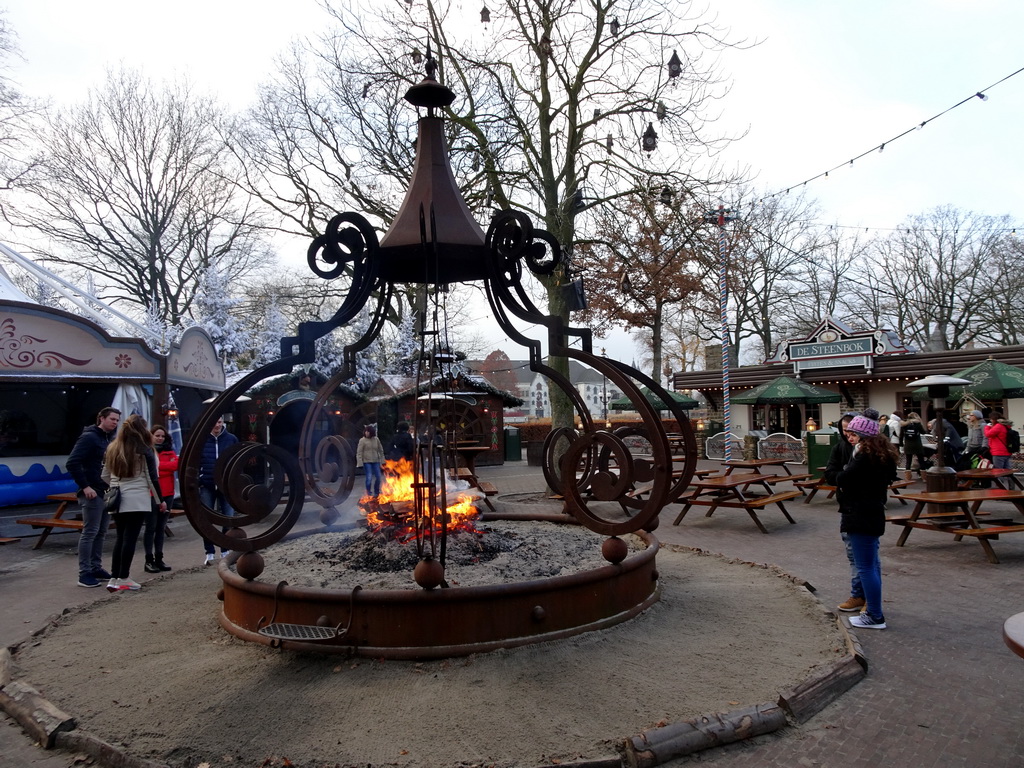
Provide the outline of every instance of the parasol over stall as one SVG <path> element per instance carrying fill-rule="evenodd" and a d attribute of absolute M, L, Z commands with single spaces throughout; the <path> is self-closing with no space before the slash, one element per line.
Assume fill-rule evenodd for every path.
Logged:
<path fill-rule="evenodd" d="M 684 410 L 690 410 L 699 406 L 699 402 L 694 398 L 675 392 L 668 391 L 670 400 Z M 641 393 L 656 411 L 670 410 L 670 406 L 665 403 L 660 396 L 656 394 L 648 387 L 641 387 Z M 615 410 L 637 410 L 636 406 L 630 398 L 624 396 L 608 403 L 608 408 Z"/>
<path fill-rule="evenodd" d="M 766 407 L 765 423 L 768 423 L 767 407 L 773 405 L 798 405 L 805 406 L 811 404 L 834 403 L 842 402 L 842 395 L 783 375 L 741 394 L 733 396 L 732 402 L 736 404 L 749 405 L 761 405 Z"/>
<path fill-rule="evenodd" d="M 984 361 L 954 374 L 956 378 L 971 380 L 971 384 L 950 388 L 950 398 L 960 398 L 970 396 L 979 400 L 995 400 L 1024 397 L 1024 369 L 1001 362 L 990 357 Z M 929 400 L 930 396 L 926 387 L 913 390 L 914 400 Z"/>

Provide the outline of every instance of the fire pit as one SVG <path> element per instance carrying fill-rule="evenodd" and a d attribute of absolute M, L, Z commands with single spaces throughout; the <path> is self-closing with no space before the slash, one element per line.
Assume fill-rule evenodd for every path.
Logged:
<path fill-rule="evenodd" d="M 290 649 L 382 658 L 420 659 L 458 656 L 550 640 L 611 626 L 634 616 L 659 599 L 655 556 L 659 545 L 651 533 L 638 535 L 636 549 L 617 565 L 598 565 L 563 576 L 538 578 L 530 581 L 424 590 L 411 583 L 404 589 L 362 589 L 354 580 L 360 577 L 356 570 L 349 575 L 353 582 L 348 588 L 325 588 L 246 580 L 221 560 L 224 605 L 220 624 L 230 633 L 245 640 Z M 564 535 L 580 535 L 579 527 L 548 525 L 553 528 L 568 528 Z M 295 539 L 310 540 L 333 535 L 314 532 Z M 475 537 L 469 530 L 458 536 Z M 546 534 L 558 539 L 558 530 Z"/>
<path fill-rule="evenodd" d="M 485 235 L 457 188 L 448 158 L 442 119 L 434 111 L 451 105 L 455 94 L 434 79 L 436 64 L 428 55 L 426 79 L 408 90 L 406 100 L 428 112 L 420 119 L 415 166 L 403 205 L 382 239 L 359 213 L 339 213 L 309 246 L 309 268 L 325 279 L 350 281 L 346 297 L 331 320 L 301 323 L 296 336 L 282 339 L 283 357 L 247 375 L 215 399 L 194 425 L 180 462 L 184 503 L 190 522 L 204 537 L 237 554 L 218 568 L 224 584 L 222 626 L 237 637 L 290 649 L 401 658 L 426 658 L 465 654 L 562 637 L 622 622 L 657 600 L 656 539 L 651 535 L 663 506 L 687 486 L 696 464 L 696 442 L 686 415 L 653 378 L 621 362 L 593 354 L 591 331 L 570 326 L 564 317 L 540 312 L 521 283 L 526 269 L 538 276 L 566 273 L 560 243 L 518 210 L 495 213 Z M 528 349 L 531 369 L 547 377 L 574 406 L 576 428 L 554 429 L 544 445 L 544 479 L 563 497 L 565 516 L 606 539 L 593 542 L 606 563 L 571 575 L 467 588 L 448 583 L 445 572 L 448 538 L 472 526 L 476 511 L 472 498 L 448 480 L 457 474 L 456 440 L 429 420 L 436 403 L 454 401 L 458 393 L 443 388 L 453 380 L 450 351 L 427 354 L 425 339 L 444 339 L 448 330 L 439 324 L 448 283 L 481 281 L 494 317 L 505 334 Z M 319 505 L 322 523 L 335 524 L 355 485 L 354 436 L 371 420 L 351 415 L 326 428 L 320 422 L 333 391 L 355 374 L 355 354 L 367 348 L 380 333 L 398 284 L 424 284 L 418 314 L 433 324 L 421 330 L 418 379 L 425 422 L 412 424 L 416 448 L 400 493 L 362 500 L 361 507 L 369 528 L 415 545 L 417 561 L 412 573 L 419 589 L 310 588 L 260 580 L 266 563 L 259 551 L 281 540 L 295 524 L 307 499 Z M 238 514 L 228 517 L 203 504 L 198 483 L 203 441 L 216 419 L 253 385 L 314 360 L 316 340 L 354 321 L 370 303 L 375 303 L 365 334 L 345 348 L 345 366 L 311 398 L 295 455 L 275 446 L 243 441 L 218 457 L 214 479 Z M 529 339 L 516 321 L 547 329 L 548 354 L 574 359 L 595 369 L 634 403 L 641 425 L 622 433 L 596 423 L 571 381 L 549 365 L 540 343 Z M 667 403 L 685 438 L 682 462 L 673 457 L 660 415 L 641 392 L 642 385 Z M 631 553 L 622 536 L 637 535 L 646 548 Z M 630 450 L 627 439 L 639 435 L 646 441 L 642 455 Z"/>

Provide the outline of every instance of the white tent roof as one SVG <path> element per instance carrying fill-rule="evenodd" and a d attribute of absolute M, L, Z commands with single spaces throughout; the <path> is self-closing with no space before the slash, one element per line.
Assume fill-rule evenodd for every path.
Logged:
<path fill-rule="evenodd" d="M 5 300 L 31 303 L 35 303 L 32 299 L 18 288 L 13 282 L 0 264 L 0 300 Z"/>

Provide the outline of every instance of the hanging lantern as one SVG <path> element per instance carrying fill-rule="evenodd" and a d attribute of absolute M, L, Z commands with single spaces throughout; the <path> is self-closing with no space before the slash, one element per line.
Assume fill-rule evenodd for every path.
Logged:
<path fill-rule="evenodd" d="M 490 13 L 486 5 L 482 9 L 480 15 L 481 23 L 485 25 L 490 22 Z"/>
<path fill-rule="evenodd" d="M 610 31 L 613 37 L 617 36 L 620 30 L 620 25 L 616 17 L 612 19 L 609 25 Z"/>
<path fill-rule="evenodd" d="M 669 78 L 673 79 L 679 76 L 682 71 L 682 63 L 675 49 L 668 63 L 668 70 Z"/>
<path fill-rule="evenodd" d="M 666 185 L 661 192 L 660 197 L 660 202 L 666 206 L 670 206 L 672 202 L 673 198 L 673 191 Z"/>
<path fill-rule="evenodd" d="M 410 54 L 414 65 L 418 66 L 422 61 L 422 55 L 418 48 L 414 48 L 411 54 Z"/>
<path fill-rule="evenodd" d="M 609 153 L 613 148 L 613 137 L 611 133 L 608 133 L 606 140 L 606 147 Z"/>
<path fill-rule="evenodd" d="M 577 188 L 572 198 L 572 210 L 579 211 L 585 208 L 584 196 L 581 188 Z"/>
<path fill-rule="evenodd" d="M 630 280 L 627 273 L 624 270 L 620 278 L 619 287 L 621 292 L 625 294 L 631 293 L 632 288 Z"/>
<path fill-rule="evenodd" d="M 653 152 L 657 147 L 658 136 L 653 127 L 653 123 L 649 123 L 647 130 L 644 133 L 642 137 L 642 147 L 645 152 Z"/>
<path fill-rule="evenodd" d="M 593 118 L 595 122 L 600 118 L 601 114 L 602 114 L 600 109 L 595 109 L 593 114 Z"/>
<path fill-rule="evenodd" d="M 657 118 L 659 121 L 663 121 L 667 115 L 667 109 L 663 101 L 659 101 L 657 108 Z"/>

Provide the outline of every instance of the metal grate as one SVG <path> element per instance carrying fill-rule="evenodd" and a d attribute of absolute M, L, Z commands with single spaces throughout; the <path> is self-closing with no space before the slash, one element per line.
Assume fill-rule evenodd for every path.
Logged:
<path fill-rule="evenodd" d="M 314 625 L 307 625 L 283 623 L 274 623 L 258 630 L 258 634 L 282 641 L 289 640 L 320 641 L 334 639 L 340 635 L 336 627 L 322 627 Z"/>

